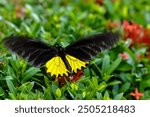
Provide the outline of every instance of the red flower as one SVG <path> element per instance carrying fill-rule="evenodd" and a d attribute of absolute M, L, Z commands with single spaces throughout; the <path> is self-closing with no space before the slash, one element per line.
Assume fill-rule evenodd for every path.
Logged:
<path fill-rule="evenodd" d="M 127 54 L 124 52 L 119 55 L 125 60 L 129 59 L 128 58 Z"/>
<path fill-rule="evenodd" d="M 141 54 L 137 54 L 137 58 L 140 59 L 142 59 L 142 55 Z"/>
<path fill-rule="evenodd" d="M 65 76 L 56 78 L 55 81 L 58 81 L 61 86 L 65 84 L 67 80 L 68 81 L 70 82 L 71 81 L 76 81 L 83 75 L 83 71 L 81 70 L 77 70 L 79 71 L 75 74 L 71 76 Z"/>
<path fill-rule="evenodd" d="M 17 5 L 15 9 L 16 14 L 16 18 L 20 18 L 24 17 L 26 12 L 25 9 L 26 8 L 21 7 L 23 6 Z"/>
<path fill-rule="evenodd" d="M 135 100 L 139 100 L 141 96 L 144 96 L 144 94 L 139 92 L 137 87 L 136 89 L 135 87 L 135 92 L 134 93 L 130 93 L 130 96 L 133 96 L 137 99 Z"/>
<path fill-rule="evenodd" d="M 74 75 L 72 81 L 76 81 L 83 75 L 83 71 L 82 70 L 78 70 L 77 74 Z"/>
<path fill-rule="evenodd" d="M 143 43 L 147 45 L 150 45 L 150 30 L 148 29 L 143 28 L 142 25 L 136 24 L 135 22 L 129 23 L 129 22 L 125 20 L 123 23 L 124 37 L 126 39 L 130 38 L 132 41 L 132 45 L 136 44 L 140 44 Z"/>
<path fill-rule="evenodd" d="M 124 38 L 126 39 L 130 38 L 132 40 L 132 44 L 138 43 L 141 38 L 142 38 L 143 34 L 143 30 L 142 26 L 137 24 L 133 22 L 134 23 L 129 23 L 129 22 L 125 20 L 123 23 L 124 34 Z"/>

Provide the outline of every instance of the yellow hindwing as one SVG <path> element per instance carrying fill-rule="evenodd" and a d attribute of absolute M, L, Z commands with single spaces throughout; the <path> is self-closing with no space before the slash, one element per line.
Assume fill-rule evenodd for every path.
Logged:
<path fill-rule="evenodd" d="M 68 72 L 69 72 L 66 67 L 62 59 L 60 58 L 62 57 L 57 56 L 55 57 L 54 57 L 51 59 L 46 63 L 47 73 L 50 73 L 52 77 L 54 74 L 57 78 L 59 75 L 61 76 L 65 75 L 68 76 Z"/>
<path fill-rule="evenodd" d="M 77 73 L 77 70 L 81 70 L 83 68 L 81 67 L 86 67 L 86 64 L 89 64 L 89 62 L 85 62 L 78 59 L 72 56 L 67 54 L 66 57 L 66 58 L 68 62 L 71 67 L 71 72 L 74 73 L 72 72 Z"/>

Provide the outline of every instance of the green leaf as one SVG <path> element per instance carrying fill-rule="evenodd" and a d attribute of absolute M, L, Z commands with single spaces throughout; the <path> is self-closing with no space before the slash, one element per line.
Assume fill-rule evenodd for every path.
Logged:
<path fill-rule="evenodd" d="M 111 75 L 107 75 L 101 78 L 105 81 L 108 81 L 112 76 Z"/>
<path fill-rule="evenodd" d="M 11 76 L 15 76 L 15 75 L 14 71 L 12 67 L 9 66 L 5 69 L 7 69 L 6 73 L 7 71 L 7 75 Z"/>
<path fill-rule="evenodd" d="M 107 75 L 109 75 L 118 67 L 122 60 L 122 59 L 123 58 L 119 57 L 114 61 L 113 62 L 109 68 L 107 72 Z"/>
<path fill-rule="evenodd" d="M 78 94 L 75 96 L 75 100 L 82 100 L 83 98 L 82 94 Z"/>
<path fill-rule="evenodd" d="M 35 82 L 27 82 L 23 84 L 17 89 L 24 93 L 27 92 L 31 91 L 33 89 L 34 83 Z"/>
<path fill-rule="evenodd" d="M 109 94 L 106 90 L 103 98 L 105 100 L 110 100 Z"/>
<path fill-rule="evenodd" d="M 108 12 L 112 15 L 115 13 L 114 10 L 113 4 L 112 1 L 107 0 L 104 2 Z"/>
<path fill-rule="evenodd" d="M 6 94 L 3 88 L 1 86 L 0 89 L 0 97 L 5 97 L 6 95 Z"/>
<path fill-rule="evenodd" d="M 56 82 L 52 82 L 51 89 L 52 87 L 52 91 L 55 95 L 55 92 L 59 87 L 57 83 Z"/>
<path fill-rule="evenodd" d="M 94 97 L 96 93 L 96 90 L 91 90 L 93 91 L 89 91 L 86 96 L 87 101 L 88 100 L 93 98 L 91 97 Z"/>
<path fill-rule="evenodd" d="M 103 91 L 107 86 L 108 85 L 104 82 L 100 83 L 100 84 L 97 89 L 99 91 Z"/>
<path fill-rule="evenodd" d="M 17 65 L 15 61 L 11 59 L 10 62 L 11 65 L 13 69 L 17 74 L 19 70 Z"/>
<path fill-rule="evenodd" d="M 67 90 L 72 99 L 75 99 L 75 94 L 69 87 Z"/>
<path fill-rule="evenodd" d="M 100 68 L 97 64 L 94 64 L 94 65 L 97 69 L 100 74 L 103 74 L 101 69 Z"/>
<path fill-rule="evenodd" d="M 109 81 L 108 86 L 111 86 L 116 85 L 121 83 L 121 81 L 116 80 L 114 81 L 110 82 Z"/>
<path fill-rule="evenodd" d="M 16 100 L 17 99 L 15 94 L 13 93 L 8 93 L 11 99 Z"/>
<path fill-rule="evenodd" d="M 110 57 L 107 55 L 105 55 L 102 62 L 102 72 L 105 76 L 105 73 L 109 70 L 110 66 Z"/>
<path fill-rule="evenodd" d="M 22 79 L 21 83 L 24 83 L 33 76 L 40 71 L 40 69 L 33 67 L 29 68 L 22 76 L 23 80 Z"/>
<path fill-rule="evenodd" d="M 14 79 L 10 76 L 7 76 L 6 78 L 6 82 L 10 92 L 15 95 L 16 95 L 16 88 L 13 83 L 10 79 Z"/>
<path fill-rule="evenodd" d="M 98 79 L 94 77 L 93 76 L 92 81 L 93 88 L 97 88 L 98 86 Z"/>
<path fill-rule="evenodd" d="M 125 71 L 130 71 L 132 68 L 132 66 L 126 62 L 126 63 L 123 62 L 120 64 L 119 65 L 117 68 L 118 71 L 127 72 Z"/>
<path fill-rule="evenodd" d="M 18 27 L 13 23 L 9 21 L 6 21 L 6 19 L 4 23 L 11 27 L 12 28 L 17 32 L 19 33 L 20 31 Z"/>
<path fill-rule="evenodd" d="M 124 92 L 128 91 L 128 90 L 130 87 L 130 83 L 126 82 L 128 83 L 126 83 L 120 88 L 119 92 Z"/>
<path fill-rule="evenodd" d="M 71 83 L 71 87 L 73 91 L 79 90 L 78 89 L 78 84 L 76 83 Z"/>
<path fill-rule="evenodd" d="M 50 100 L 54 99 L 52 95 L 52 91 L 51 87 L 49 87 L 45 90 L 44 91 L 44 99 L 46 100 Z"/>
<path fill-rule="evenodd" d="M 50 81 L 47 76 L 44 76 L 44 80 L 47 87 L 51 86 L 50 85 Z"/>
<path fill-rule="evenodd" d="M 137 58 L 135 54 L 135 53 L 132 52 L 127 46 L 123 45 L 124 49 L 130 56 L 133 60 L 133 62 L 137 62 L 138 59 Z"/>
<path fill-rule="evenodd" d="M 121 93 L 117 95 L 114 97 L 114 100 L 121 100 L 123 96 L 123 93 Z"/>
<path fill-rule="evenodd" d="M 102 100 L 102 94 L 98 92 L 96 92 L 96 96 L 98 100 Z"/>

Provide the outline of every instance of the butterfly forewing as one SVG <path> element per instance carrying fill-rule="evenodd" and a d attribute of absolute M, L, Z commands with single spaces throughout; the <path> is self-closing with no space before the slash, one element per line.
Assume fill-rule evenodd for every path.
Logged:
<path fill-rule="evenodd" d="M 16 37 L 18 36 L 11 36 L 7 38 L 4 41 L 4 45 L 6 46 L 13 52 L 28 60 L 29 63 L 30 61 L 30 64 L 35 66 L 39 67 L 43 65 L 49 60 L 56 55 L 56 50 L 55 48 L 48 45 L 40 41 L 34 40 L 27 37 L 20 36 Z"/>
<path fill-rule="evenodd" d="M 76 57 L 81 60 L 86 61 L 92 60 L 90 59 L 95 56 L 100 52 L 103 50 L 110 48 L 119 40 L 118 35 L 113 33 L 104 33 L 102 34 L 97 34 L 92 36 L 86 37 L 66 47 L 66 53 L 72 56 Z"/>

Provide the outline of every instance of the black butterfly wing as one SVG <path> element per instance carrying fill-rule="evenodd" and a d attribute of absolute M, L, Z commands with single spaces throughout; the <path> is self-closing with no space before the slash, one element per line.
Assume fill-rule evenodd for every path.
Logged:
<path fill-rule="evenodd" d="M 106 33 L 93 35 L 93 36 L 86 37 L 66 47 L 66 53 L 75 57 L 83 61 L 87 61 L 91 60 L 91 58 L 95 56 L 100 52 L 106 49 L 110 49 L 119 39 L 119 38 L 118 34 L 113 33 L 109 32 Z"/>
<path fill-rule="evenodd" d="M 49 60 L 56 55 L 56 48 L 54 47 L 52 47 L 40 41 L 34 40 L 26 37 L 20 36 L 11 36 L 4 39 L 4 45 L 7 47 L 13 52 L 26 59 L 27 59 L 30 64 L 35 66 L 38 67 L 42 66 L 43 65 Z"/>
<path fill-rule="evenodd" d="M 26 37 L 18 36 L 20 37 L 15 36 L 11 36 L 5 39 L 4 41 L 4 45 L 6 46 L 12 51 L 24 58 L 27 59 L 30 64 L 39 67 L 37 66 L 41 66 L 45 64 L 47 69 L 47 73 L 51 73 L 51 75 L 55 75 L 57 78 L 59 75 L 63 76 L 63 74 L 68 75 L 68 72 L 71 73 L 77 73 L 78 70 L 82 70 L 83 67 L 84 69 L 88 63 L 89 65 L 89 62 L 87 61 L 91 60 L 92 57 L 95 56 L 101 51 L 105 49 L 110 48 L 118 41 L 118 37 L 116 34 L 110 33 L 106 33 L 102 34 L 98 34 L 91 36 L 85 38 L 76 42 L 75 43 L 70 45 L 65 48 L 65 53 L 63 51 L 62 54 L 64 54 L 66 53 L 65 58 L 70 66 L 71 67 L 71 71 L 68 71 L 68 69 L 67 69 L 63 59 L 62 60 L 62 56 L 55 56 L 58 55 L 58 50 L 60 55 L 61 55 L 60 50 L 59 51 L 57 47 L 52 47 L 42 42 L 33 40 Z"/>

